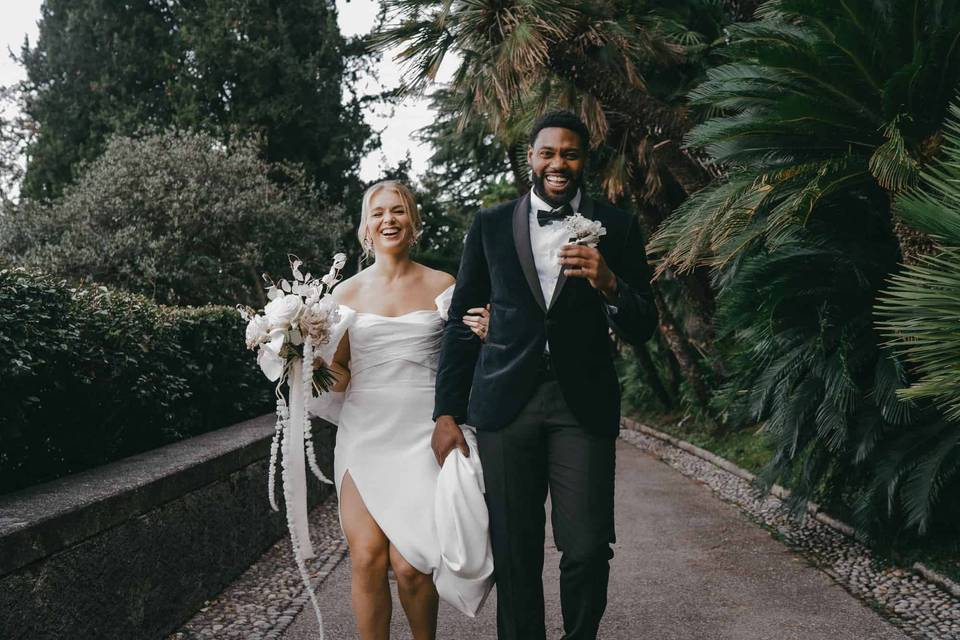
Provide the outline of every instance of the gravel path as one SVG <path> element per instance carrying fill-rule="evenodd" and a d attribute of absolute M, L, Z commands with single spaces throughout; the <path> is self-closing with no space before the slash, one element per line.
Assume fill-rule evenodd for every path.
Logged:
<path fill-rule="evenodd" d="M 202 638 L 241 638 L 245 640 L 277 640 L 301 611 L 314 615 L 293 557 L 289 537 L 284 537 L 274 545 L 254 564 L 217 597 L 207 602 L 194 617 L 166 640 L 192 640 Z M 331 496 L 312 510 L 309 515 L 311 538 L 317 557 L 307 562 L 312 584 L 322 583 L 346 556 L 347 548 L 340 529 L 335 499 Z"/>
<path fill-rule="evenodd" d="M 903 640 L 904 634 L 857 600 L 826 574 L 818 570 L 746 518 L 737 507 L 717 499 L 702 483 L 689 480 L 635 447 L 633 434 L 626 433 L 617 450 L 617 542 L 612 566 L 609 605 L 601 627 L 601 638 L 609 640 Z M 339 640 L 356 638 L 350 605 L 350 567 L 348 559 L 339 565 L 317 591 L 325 618 L 327 638 Z M 438 637 L 444 640 L 495 639 L 495 601 L 491 598 L 476 620 L 470 620 L 448 608 L 441 609 Z M 558 588 L 558 556 L 548 535 L 544 576 L 549 640 L 562 636 Z M 317 640 L 315 616 L 309 607 L 303 609 L 283 635 L 284 640 Z M 402 610 L 394 597 L 392 639 L 409 640 Z"/>
<path fill-rule="evenodd" d="M 617 450 L 617 532 L 608 608 L 599 637 L 620 640 L 769 640 L 888 640 L 910 638 L 960 640 L 960 602 L 921 578 L 872 558 L 868 549 L 810 517 L 801 524 L 790 518 L 780 501 L 772 496 L 758 497 L 746 481 L 672 445 L 637 432 L 624 430 Z M 311 640 L 318 638 L 316 622 L 291 556 L 289 540 L 284 538 L 168 640 L 203 638 Z M 308 563 L 323 613 L 328 640 L 356 638 L 349 595 L 350 567 L 332 498 L 310 512 L 311 534 L 319 557 Z M 495 593 L 475 621 L 446 606 L 441 607 L 438 638 L 462 640 L 495 638 Z M 558 588 L 558 557 L 548 530 L 544 578 L 549 639 L 562 636 Z M 402 610 L 395 596 L 392 639 L 409 640 Z"/>
<path fill-rule="evenodd" d="M 792 517 L 779 499 L 769 495 L 760 497 L 748 482 L 700 458 L 660 440 L 635 431 L 621 430 L 621 438 L 708 487 L 720 498 L 739 507 L 748 517 L 776 534 L 782 541 L 833 578 L 835 582 L 882 614 L 911 638 L 945 640 L 960 639 L 960 601 L 919 576 L 875 557 L 869 549 L 810 516 L 800 523 Z"/>

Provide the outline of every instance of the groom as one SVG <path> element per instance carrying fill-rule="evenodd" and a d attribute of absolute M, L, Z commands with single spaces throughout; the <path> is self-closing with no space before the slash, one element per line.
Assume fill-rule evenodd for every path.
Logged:
<path fill-rule="evenodd" d="M 614 468 L 620 409 L 619 386 L 611 355 L 609 328 L 630 344 L 639 345 L 651 336 L 658 322 L 649 282 L 651 274 L 636 219 L 626 213 L 587 197 L 582 178 L 590 140 L 584 124 L 571 112 L 552 112 L 541 117 L 530 131 L 528 157 L 535 188 L 525 197 L 478 212 L 468 233 L 444 336 L 437 378 L 432 446 L 440 463 L 455 446 L 468 452 L 459 424 L 475 426 L 486 489 L 498 595 L 498 640 L 544 640 L 545 630 L 542 581 L 546 494 L 550 491 L 555 544 L 560 551 L 560 590 L 566 640 L 594 639 L 606 605 L 608 576 L 614 538 Z M 597 248 L 571 245 L 563 219 L 575 213 L 602 223 L 606 231 Z M 489 332 L 482 343 L 461 320 L 468 309 L 491 304 Z"/>

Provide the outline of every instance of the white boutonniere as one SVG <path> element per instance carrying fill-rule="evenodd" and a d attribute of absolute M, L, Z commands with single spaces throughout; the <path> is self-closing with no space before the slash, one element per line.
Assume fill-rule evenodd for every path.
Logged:
<path fill-rule="evenodd" d="M 568 231 L 570 235 L 570 244 L 576 244 L 596 248 L 601 237 L 608 233 L 600 221 L 591 220 L 578 213 L 574 215 L 566 218 L 561 222 Z"/>
<path fill-rule="evenodd" d="M 607 231 L 600 221 L 591 220 L 578 213 L 565 219 L 561 222 L 568 233 L 568 244 L 587 246 L 592 248 L 596 248 L 601 237 L 606 235 Z M 556 263 L 562 266 L 559 248 L 555 254 Z"/>

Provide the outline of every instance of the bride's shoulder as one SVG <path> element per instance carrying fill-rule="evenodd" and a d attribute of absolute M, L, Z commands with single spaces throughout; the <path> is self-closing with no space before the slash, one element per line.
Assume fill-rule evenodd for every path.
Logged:
<path fill-rule="evenodd" d="M 362 289 L 364 285 L 365 278 L 362 271 L 342 281 L 332 290 L 332 296 L 340 305 L 351 306 Z"/>
<path fill-rule="evenodd" d="M 442 293 L 455 284 L 455 278 L 447 272 L 431 268 L 421 264 L 422 269 L 424 270 L 423 279 L 428 288 L 438 294 Z"/>

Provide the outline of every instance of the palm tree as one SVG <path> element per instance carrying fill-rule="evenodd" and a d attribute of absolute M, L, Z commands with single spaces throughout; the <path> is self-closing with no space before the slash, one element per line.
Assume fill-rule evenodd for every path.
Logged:
<path fill-rule="evenodd" d="M 604 185 L 611 198 L 620 197 L 632 187 L 642 186 L 641 192 L 662 194 L 665 179 L 691 193 L 706 184 L 711 174 L 692 157 L 679 149 L 679 143 L 691 124 L 682 93 L 698 72 L 695 62 L 726 21 L 721 3 L 711 0 L 633 3 L 621 2 L 444 2 L 433 0 L 388 0 L 385 4 L 395 22 L 376 35 L 375 44 L 382 49 L 401 45 L 400 58 L 408 63 L 405 88 L 409 92 L 421 91 L 432 81 L 445 58 L 455 52 L 461 60 L 452 83 L 452 91 L 461 98 L 458 111 L 464 125 L 478 116 L 491 121 L 494 130 L 510 138 L 527 129 L 530 121 L 549 104 L 561 104 L 576 111 L 588 125 L 595 143 L 608 142 L 610 149 L 604 168 Z M 635 172 L 663 174 L 657 177 L 631 176 Z"/>
<path fill-rule="evenodd" d="M 798 504 L 811 496 L 832 502 L 860 500 L 860 522 L 877 530 L 904 523 L 923 529 L 922 509 L 948 474 L 930 473 L 936 459 L 955 464 L 942 415 L 915 400 L 921 391 L 905 391 L 913 373 L 902 361 L 912 353 L 883 342 L 872 322 L 872 306 L 885 281 L 904 258 L 932 265 L 920 256 L 932 248 L 926 227 L 900 207 L 903 223 L 893 214 L 892 199 L 911 186 L 940 143 L 942 120 L 960 75 L 960 6 L 935 0 L 775 0 L 759 7 L 756 21 L 729 28 L 730 44 L 719 52 L 727 62 L 709 70 L 705 81 L 691 92 L 691 108 L 711 116 L 691 129 L 686 144 L 704 152 L 724 169 L 723 177 L 685 201 L 656 232 L 648 248 L 661 258 L 659 271 L 710 267 L 718 293 L 716 325 L 722 348 L 732 351 L 729 376 L 716 401 L 731 402 L 743 420 L 760 421 L 775 445 L 775 455 L 763 477 L 795 485 Z M 925 489 L 899 494 L 898 477 Z M 912 272 L 914 291 L 927 285 Z"/>
<path fill-rule="evenodd" d="M 932 253 L 918 256 L 915 263 L 905 268 L 892 278 L 891 285 L 876 306 L 879 319 L 878 325 L 888 338 L 888 344 L 914 365 L 919 380 L 900 393 L 904 399 L 931 399 L 939 405 L 949 419 L 960 423 L 960 338 L 957 332 L 957 320 L 960 316 L 960 185 L 960 105 L 954 104 L 944 128 L 944 140 L 941 157 L 922 171 L 918 187 L 900 196 L 894 205 L 903 222 L 935 239 L 937 249 Z"/>
<path fill-rule="evenodd" d="M 663 255 L 659 268 L 686 271 L 698 265 L 721 266 L 753 242 L 775 242 L 779 234 L 794 224 L 803 224 L 839 194 L 854 190 L 899 192 L 914 182 L 918 166 L 936 150 L 939 126 L 960 75 L 960 51 L 956 38 L 960 30 L 960 6 L 935 0 L 852 0 L 844 3 L 819 0 L 774 0 L 759 7 L 759 21 L 738 24 L 730 29 L 731 44 L 719 53 L 729 61 L 708 71 L 706 80 L 690 93 L 692 107 L 719 114 L 692 128 L 686 144 L 703 150 L 726 169 L 726 176 L 684 203 L 655 234 L 650 249 Z"/>
<path fill-rule="evenodd" d="M 960 337 L 956 323 L 960 317 L 960 168 L 960 106 L 953 104 L 945 126 L 940 158 L 921 172 L 920 185 L 897 199 L 895 207 L 902 221 L 930 237 L 937 245 L 933 252 L 920 255 L 893 277 L 875 307 L 878 328 L 887 339 L 886 345 L 905 359 L 915 377 L 912 385 L 897 392 L 900 397 L 909 401 L 930 401 L 940 409 L 942 417 L 906 430 L 887 448 L 874 484 L 874 502 L 891 503 L 901 496 L 906 521 L 923 532 L 939 523 L 956 522 L 959 514 L 955 502 L 945 499 L 960 490 Z"/>
<path fill-rule="evenodd" d="M 386 5 L 395 22 L 377 35 L 375 42 L 381 49 L 401 45 L 400 57 L 408 62 L 406 91 L 421 91 L 428 85 L 447 56 L 454 52 L 461 58 L 449 92 L 460 101 L 455 107 L 464 129 L 477 119 L 485 120 L 511 150 L 509 155 L 519 183 L 525 173 L 525 135 L 534 117 L 553 105 L 575 110 L 587 124 L 597 149 L 591 160 L 604 192 L 612 200 L 631 198 L 649 234 L 678 202 L 708 183 L 712 175 L 695 154 L 684 151 L 679 142 L 692 123 L 683 94 L 701 69 L 700 63 L 729 17 L 721 1 L 709 0 L 574 3 L 569 1 L 447 2 L 420 0 L 387 0 Z M 688 337 L 666 290 L 678 279 L 690 312 L 699 319 L 689 326 L 702 327 L 699 345 L 709 344 L 713 298 L 704 273 L 667 278 L 655 286 L 663 337 L 699 402 L 706 406 L 709 394 L 699 352 Z M 738 2 L 730 11 L 748 11 L 751 3 Z"/>

